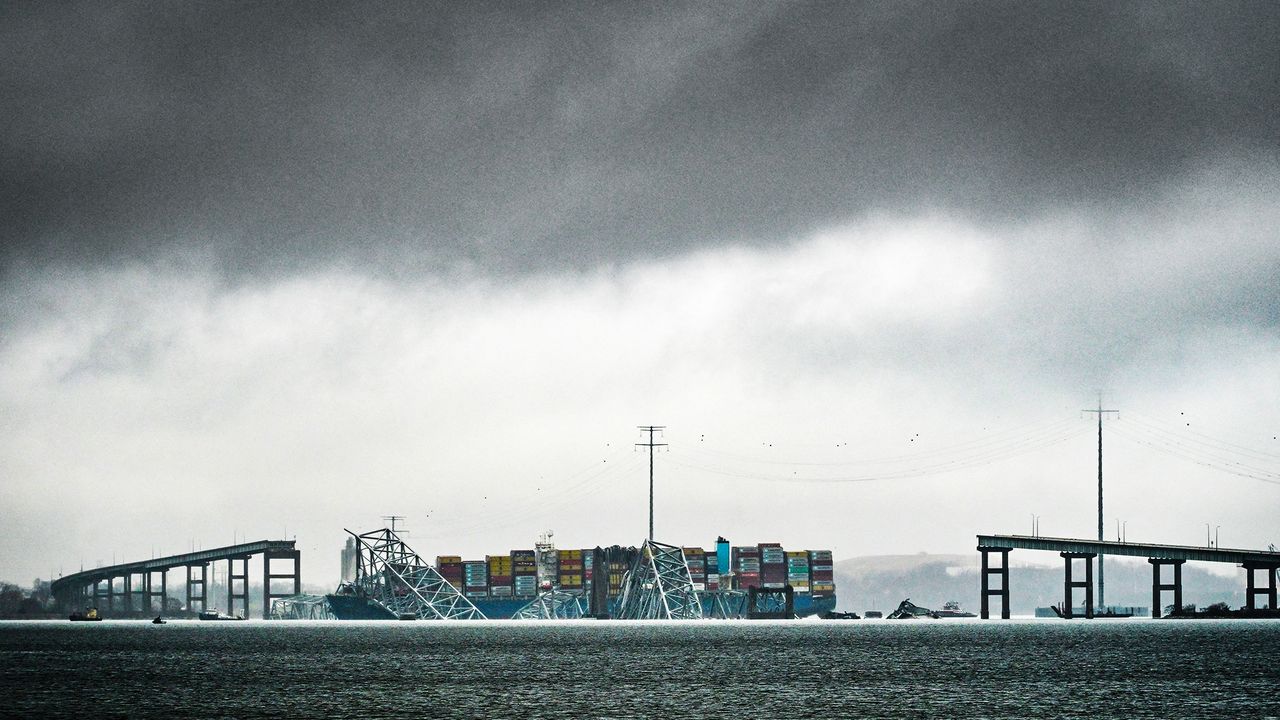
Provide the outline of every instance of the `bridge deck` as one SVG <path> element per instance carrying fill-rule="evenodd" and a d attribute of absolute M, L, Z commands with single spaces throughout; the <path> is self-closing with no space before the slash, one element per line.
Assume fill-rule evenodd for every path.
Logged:
<path fill-rule="evenodd" d="M 157 572 L 177 567 L 201 564 L 217 560 L 244 557 L 265 552 L 294 551 L 295 540 L 262 540 L 252 542 L 176 555 L 85 570 L 54 580 L 51 584 L 51 591 L 55 593 L 62 589 L 80 587 L 101 580 L 148 572 Z"/>
<path fill-rule="evenodd" d="M 1256 563 L 1265 565 L 1280 566 L 1280 552 L 1274 552 L 1236 549 L 1091 540 L 1083 539 L 1038 537 L 1015 535 L 977 535 L 979 548 L 1042 550 L 1056 552 L 1093 553 L 1114 556 L 1129 556 L 1164 559 L 1229 563 L 1237 564 Z"/>

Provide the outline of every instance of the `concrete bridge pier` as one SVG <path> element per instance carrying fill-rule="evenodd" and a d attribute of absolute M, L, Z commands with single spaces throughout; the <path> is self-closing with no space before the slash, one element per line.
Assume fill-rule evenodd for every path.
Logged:
<path fill-rule="evenodd" d="M 248 562 L 251 556 L 246 554 L 245 556 L 227 558 L 228 566 L 227 582 L 228 596 L 228 607 L 227 614 L 236 616 L 235 607 L 238 599 L 243 609 L 240 617 L 248 618 L 248 598 L 249 594 L 248 581 Z M 240 564 L 241 570 L 237 574 L 236 569 L 237 560 Z M 240 592 L 236 592 L 238 580 Z"/>
<path fill-rule="evenodd" d="M 104 609 L 103 604 L 105 600 L 109 609 L 110 598 L 109 591 L 111 579 L 106 579 L 107 587 L 102 587 L 103 580 L 99 579 L 94 581 L 93 588 L 94 606 L 100 609 Z"/>
<path fill-rule="evenodd" d="M 263 619 L 269 619 L 273 599 L 286 597 L 301 594 L 300 571 L 300 551 L 295 550 L 287 551 L 267 551 L 263 553 Z M 272 560 L 291 560 L 291 572 L 283 574 L 272 574 Z M 273 593 L 272 588 L 272 580 L 292 580 L 292 593 Z"/>
<path fill-rule="evenodd" d="M 1277 589 L 1276 570 L 1280 567 L 1280 563 L 1270 562 L 1246 562 L 1241 565 L 1246 570 L 1247 584 L 1247 590 L 1246 594 L 1247 608 L 1251 610 L 1258 609 L 1256 597 L 1260 595 L 1266 595 L 1268 603 L 1267 607 L 1273 610 L 1277 609 Z M 1266 587 L 1260 587 L 1256 584 L 1255 573 L 1258 569 L 1264 571 L 1266 575 Z"/>
<path fill-rule="evenodd" d="M 185 606 L 188 611 L 193 611 L 192 605 L 193 601 L 198 601 L 200 605 L 199 611 L 202 612 L 208 609 L 207 594 L 208 563 L 186 565 L 186 602 Z M 200 569 L 200 575 L 198 579 L 193 578 L 193 571 L 196 567 Z M 197 595 L 192 589 L 199 585 L 199 592 Z"/>
<path fill-rule="evenodd" d="M 1094 616 L 1093 593 L 1093 560 L 1097 557 L 1097 553 L 1060 552 L 1060 556 L 1065 560 L 1064 599 L 1063 615 L 1069 619 L 1073 617 L 1073 588 L 1083 588 L 1085 592 L 1084 605 L 1085 617 L 1091 620 Z M 1085 580 L 1081 582 L 1073 582 L 1073 563 L 1074 559 L 1084 559 Z"/>
<path fill-rule="evenodd" d="M 1001 619 L 1009 619 L 1010 615 L 1009 580 L 1009 568 L 1008 555 L 1011 549 L 1005 548 L 995 548 L 979 546 L 982 564 L 981 577 L 982 584 L 980 618 L 988 620 L 990 616 L 989 605 L 989 597 L 998 596 L 1001 600 Z M 989 565 L 989 553 L 999 553 L 1001 557 L 1000 566 L 994 568 Z M 999 589 L 990 589 L 990 575 L 997 575 L 1001 577 Z"/>
<path fill-rule="evenodd" d="M 1179 612 L 1183 608 L 1182 589 L 1182 565 L 1187 561 L 1182 559 L 1163 559 L 1151 558 L 1147 561 L 1152 565 L 1153 570 L 1152 601 L 1151 614 L 1152 618 L 1160 618 L 1162 613 L 1162 591 L 1169 590 L 1173 591 L 1175 612 Z M 1173 583 L 1162 583 L 1162 568 L 1166 565 L 1171 565 L 1173 569 Z"/>

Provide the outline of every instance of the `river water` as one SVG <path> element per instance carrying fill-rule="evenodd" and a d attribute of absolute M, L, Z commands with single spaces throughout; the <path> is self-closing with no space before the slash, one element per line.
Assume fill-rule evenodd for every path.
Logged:
<path fill-rule="evenodd" d="M 171 621 L 162 627 L 134 621 L 0 623 L 0 715 L 111 717 L 487 717 L 504 718 L 683 717 L 790 718 L 1049 717 L 1280 718 L 1280 621 L 1046 620 L 845 621 L 640 623 L 611 621 L 439 623 L 435 622 Z"/>

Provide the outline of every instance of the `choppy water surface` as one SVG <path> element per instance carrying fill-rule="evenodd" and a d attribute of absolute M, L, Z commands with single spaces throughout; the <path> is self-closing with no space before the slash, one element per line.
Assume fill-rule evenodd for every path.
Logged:
<path fill-rule="evenodd" d="M 0 714 L 145 717 L 378 716 L 409 713 L 426 717 L 883 717 L 1280 717 L 1280 621 L 1045 621 L 918 621 L 630 623 L 590 621 L 568 623 L 284 622 L 202 623 L 198 622 L 0 623 L 0 678 L 5 694 Z"/>

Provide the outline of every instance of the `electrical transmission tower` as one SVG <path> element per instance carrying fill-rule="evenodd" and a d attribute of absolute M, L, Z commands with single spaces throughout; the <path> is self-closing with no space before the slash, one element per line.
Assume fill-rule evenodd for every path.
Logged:
<path fill-rule="evenodd" d="M 666 426 L 639 426 L 640 431 L 649 433 L 648 443 L 636 443 L 636 447 L 649 447 L 649 513 L 648 540 L 653 542 L 654 534 L 654 464 L 653 455 L 655 447 L 666 447 L 667 443 L 654 443 L 654 433 L 663 431 Z"/>
<path fill-rule="evenodd" d="M 1098 430 L 1098 541 L 1104 540 L 1103 495 L 1103 415 L 1107 413 L 1118 413 L 1118 410 L 1103 410 L 1100 398 L 1098 409 L 1088 409 L 1081 412 L 1097 413 Z M 1103 554 L 1098 554 L 1098 605 L 1105 613 L 1105 592 Z"/>

